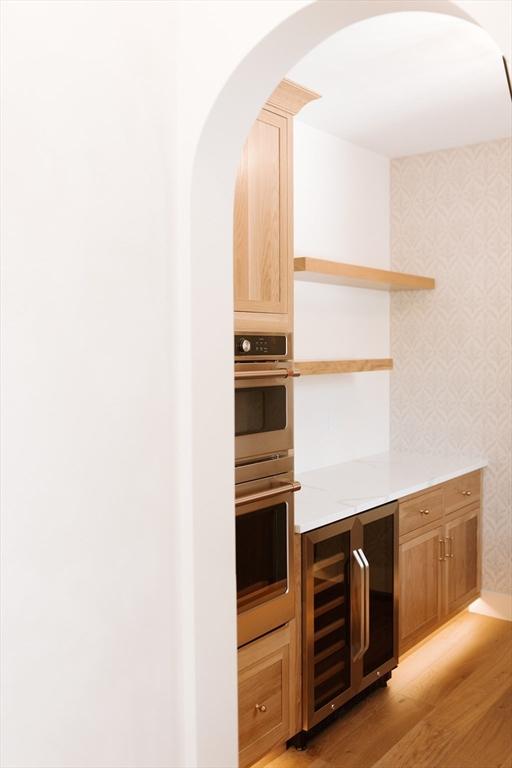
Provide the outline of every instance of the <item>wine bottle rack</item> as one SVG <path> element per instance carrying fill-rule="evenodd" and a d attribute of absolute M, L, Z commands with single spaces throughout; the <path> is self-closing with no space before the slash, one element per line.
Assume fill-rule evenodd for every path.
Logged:
<path fill-rule="evenodd" d="M 345 571 L 347 557 L 343 549 L 341 537 L 318 542 L 313 549 L 313 561 L 311 565 L 313 580 L 313 596 L 311 609 L 313 616 L 313 670 L 312 681 L 315 711 L 319 709 L 344 690 L 346 683 L 345 657 L 347 646 L 346 596 Z"/>

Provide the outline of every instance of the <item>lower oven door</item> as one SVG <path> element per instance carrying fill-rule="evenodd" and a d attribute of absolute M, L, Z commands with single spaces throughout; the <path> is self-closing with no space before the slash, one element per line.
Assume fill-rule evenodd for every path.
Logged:
<path fill-rule="evenodd" d="M 242 645 L 289 621 L 294 615 L 294 585 L 293 536 L 294 532 L 293 493 L 301 487 L 292 480 L 289 474 L 285 474 L 236 486 L 236 553 L 238 632 L 238 646 Z"/>

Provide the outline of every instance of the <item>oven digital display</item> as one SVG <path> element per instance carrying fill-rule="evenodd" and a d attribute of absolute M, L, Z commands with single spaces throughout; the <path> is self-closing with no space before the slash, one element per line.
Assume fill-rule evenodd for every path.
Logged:
<path fill-rule="evenodd" d="M 283 357 L 287 355 L 287 339 L 286 335 L 235 335 L 234 340 L 234 351 L 235 357 L 262 358 L 273 359 L 277 357 Z"/>

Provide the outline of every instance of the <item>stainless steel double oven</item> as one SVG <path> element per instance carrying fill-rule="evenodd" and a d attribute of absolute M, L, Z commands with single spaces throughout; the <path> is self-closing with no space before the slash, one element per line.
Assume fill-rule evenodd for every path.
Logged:
<path fill-rule="evenodd" d="M 289 621 L 294 615 L 293 543 L 294 523 L 294 494 L 301 486 L 293 478 L 293 380 L 295 375 L 290 357 L 290 336 L 286 334 L 247 334 L 235 336 L 235 483 L 238 646 L 242 645 Z"/>

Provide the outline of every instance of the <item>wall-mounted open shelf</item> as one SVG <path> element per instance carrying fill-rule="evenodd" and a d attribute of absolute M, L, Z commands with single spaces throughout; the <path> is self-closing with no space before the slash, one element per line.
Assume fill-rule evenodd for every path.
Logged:
<path fill-rule="evenodd" d="M 306 257 L 296 257 L 294 261 L 295 280 L 343 285 L 348 286 L 392 291 L 401 290 L 429 290 L 435 288 L 435 282 L 433 278 L 362 266 Z"/>
<path fill-rule="evenodd" d="M 391 370 L 393 367 L 393 360 L 388 358 L 381 359 L 367 359 L 316 361 L 299 361 L 294 363 L 294 368 L 302 375 L 336 374 L 374 371 Z"/>

